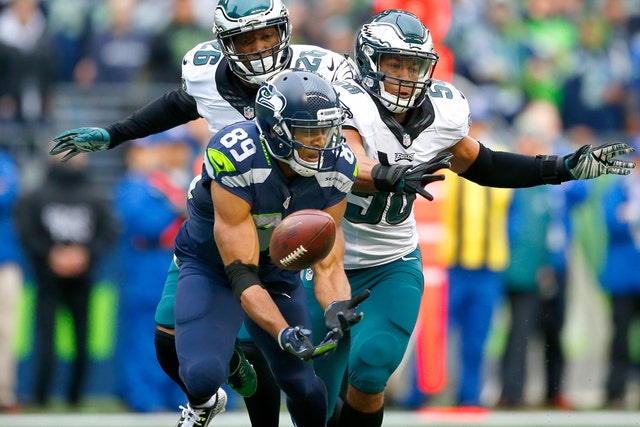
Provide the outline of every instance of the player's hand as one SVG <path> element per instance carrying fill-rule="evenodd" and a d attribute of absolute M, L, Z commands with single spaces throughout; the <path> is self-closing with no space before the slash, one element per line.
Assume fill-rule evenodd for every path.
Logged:
<path fill-rule="evenodd" d="M 338 328 L 336 328 L 328 332 L 320 343 L 316 345 L 313 357 L 314 359 L 319 358 L 324 359 L 332 355 L 336 350 L 339 339 L 343 337 L 344 333 Z"/>
<path fill-rule="evenodd" d="M 370 296 L 370 291 L 367 289 L 348 300 L 334 301 L 327 306 L 324 314 L 325 324 L 330 333 L 339 331 L 342 335 L 354 325 L 360 322 L 364 316 L 364 313 L 358 310 L 358 305 Z"/>
<path fill-rule="evenodd" d="M 316 346 L 311 343 L 311 331 L 298 326 L 295 327 L 288 327 L 281 330 L 278 336 L 278 342 L 281 348 L 305 361 L 309 361 L 316 357 L 329 354 L 333 352 L 337 345 L 337 339 L 326 339 Z"/>
<path fill-rule="evenodd" d="M 426 191 L 425 186 L 433 182 L 445 180 L 444 174 L 433 174 L 438 170 L 451 168 L 450 160 L 454 154 L 446 152 L 439 154 L 430 160 L 412 167 L 405 172 L 404 177 L 404 186 L 403 191 L 409 194 L 413 194 L 417 193 L 424 197 L 430 201 L 434 199 L 433 195 Z"/>
<path fill-rule="evenodd" d="M 634 148 L 624 143 L 617 142 L 603 145 L 594 148 L 590 145 L 584 145 L 574 153 L 564 156 L 564 164 L 573 178 L 577 180 L 581 180 L 595 178 L 604 174 L 628 175 L 635 166 L 634 162 L 613 159 L 616 157 L 634 152 Z"/>
<path fill-rule="evenodd" d="M 106 129 L 94 127 L 83 127 L 66 131 L 54 137 L 53 141 L 54 145 L 49 152 L 50 155 L 56 155 L 67 152 L 61 160 L 65 162 L 71 158 L 83 152 L 92 152 L 108 150 L 110 141 L 110 136 Z"/>
<path fill-rule="evenodd" d="M 445 176 L 442 174 L 433 174 L 438 170 L 451 167 L 450 160 L 453 156 L 453 154 L 446 152 L 439 154 L 429 161 L 414 166 L 408 165 L 387 165 L 377 164 L 373 167 L 371 172 L 375 187 L 379 190 L 397 193 L 412 194 L 419 194 L 429 200 L 433 200 L 433 196 L 425 190 L 425 186 L 432 182 L 444 180 Z"/>

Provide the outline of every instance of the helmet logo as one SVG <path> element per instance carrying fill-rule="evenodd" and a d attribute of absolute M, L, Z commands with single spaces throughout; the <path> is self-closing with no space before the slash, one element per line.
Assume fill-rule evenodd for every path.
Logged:
<path fill-rule="evenodd" d="M 265 107 L 273 111 L 276 117 L 280 116 L 280 112 L 286 107 L 286 98 L 278 91 L 276 87 L 269 83 L 262 86 L 259 90 L 256 99 L 256 103 Z"/>

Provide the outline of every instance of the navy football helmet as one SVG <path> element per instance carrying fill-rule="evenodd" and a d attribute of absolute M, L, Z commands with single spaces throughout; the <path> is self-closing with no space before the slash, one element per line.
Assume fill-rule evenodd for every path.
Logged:
<path fill-rule="evenodd" d="M 365 89 L 381 101 L 388 110 L 394 113 L 402 113 L 421 104 L 424 100 L 438 59 L 430 33 L 417 16 L 402 10 L 385 10 L 373 16 L 361 28 L 356 36 L 355 57 L 360 76 L 358 78 Z M 410 71 L 408 78 L 386 75 L 380 69 L 380 62 L 382 58 L 394 60 L 396 68 L 407 67 Z M 391 92 L 385 82 L 395 86 Z"/>
<path fill-rule="evenodd" d="M 291 35 L 291 25 L 288 11 L 281 0 L 220 0 L 215 9 L 213 31 L 223 53 L 228 60 L 232 71 L 241 78 L 249 83 L 259 85 L 277 72 L 287 67 L 290 56 L 289 50 Z M 234 38 L 241 34 L 262 29 L 267 27 L 275 27 L 279 36 L 279 41 L 272 47 L 255 52 L 243 53 L 238 53 L 234 45 Z"/>
<path fill-rule="evenodd" d="M 341 151 L 344 140 L 341 127 L 345 116 L 335 89 L 328 81 L 315 73 L 299 69 L 290 69 L 281 72 L 271 78 L 260 87 L 256 96 L 255 111 L 257 124 L 260 130 L 262 138 L 270 154 L 279 160 L 285 162 L 297 173 L 304 176 L 311 176 L 320 171 L 332 169 Z M 307 153 L 318 152 L 310 156 L 305 156 L 306 160 L 300 156 L 299 150 L 303 150 Z"/>

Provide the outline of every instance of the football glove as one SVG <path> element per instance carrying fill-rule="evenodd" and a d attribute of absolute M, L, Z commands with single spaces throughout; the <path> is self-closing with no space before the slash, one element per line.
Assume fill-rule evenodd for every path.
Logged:
<path fill-rule="evenodd" d="M 348 300 L 334 301 L 326 307 L 324 315 L 326 327 L 330 332 L 336 334 L 339 330 L 340 334 L 339 338 L 353 326 L 361 321 L 364 316 L 364 312 L 358 311 L 358 304 L 367 299 L 370 295 L 370 291 L 367 289 Z"/>
<path fill-rule="evenodd" d="M 328 334 L 322 342 L 314 347 L 310 339 L 311 331 L 298 326 L 294 327 L 288 327 L 281 330 L 278 336 L 278 343 L 282 349 L 298 357 L 304 361 L 309 361 L 316 357 L 329 354 L 333 352 L 337 345 L 337 339 Z"/>
<path fill-rule="evenodd" d="M 604 174 L 609 174 L 626 175 L 630 174 L 631 169 L 635 168 L 635 163 L 621 160 L 614 160 L 615 157 L 631 153 L 636 150 L 627 144 L 618 142 L 602 145 L 594 148 L 590 145 L 584 145 L 574 153 L 564 156 L 563 162 L 573 179 L 580 180 L 595 178 Z"/>
<path fill-rule="evenodd" d="M 49 152 L 50 155 L 56 155 L 67 152 L 61 160 L 65 162 L 71 158 L 83 152 L 87 153 L 92 152 L 101 151 L 109 149 L 110 137 L 109 133 L 104 128 L 90 127 L 83 127 L 66 131 L 54 137 L 53 141 L 54 145 Z"/>
<path fill-rule="evenodd" d="M 433 196 L 423 188 L 431 182 L 445 180 L 444 174 L 433 174 L 440 169 L 451 168 L 450 160 L 454 155 L 450 153 L 446 152 L 439 154 L 430 160 L 426 162 L 413 166 L 409 165 L 390 165 L 376 164 L 372 169 L 372 175 L 376 189 L 396 193 L 413 194 L 417 193 L 431 201 L 433 200 Z"/>

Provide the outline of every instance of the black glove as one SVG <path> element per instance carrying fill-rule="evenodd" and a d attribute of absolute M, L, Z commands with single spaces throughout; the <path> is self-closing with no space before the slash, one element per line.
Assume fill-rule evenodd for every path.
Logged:
<path fill-rule="evenodd" d="M 621 160 L 614 160 L 614 157 L 631 153 L 635 151 L 634 148 L 624 143 L 611 143 L 592 148 L 592 145 L 585 145 L 573 153 L 563 157 L 563 162 L 566 168 L 574 179 L 579 180 L 595 178 L 604 174 L 628 175 L 631 169 L 635 168 L 635 163 Z"/>
<path fill-rule="evenodd" d="M 311 331 L 298 326 L 295 327 L 288 327 L 281 330 L 278 336 L 278 342 L 281 348 L 305 361 L 309 361 L 316 357 L 330 354 L 335 350 L 338 340 L 328 334 L 322 342 L 314 347 L 310 339 Z"/>
<path fill-rule="evenodd" d="M 431 201 L 434 197 L 423 188 L 431 182 L 444 180 L 445 176 L 441 174 L 434 175 L 434 172 L 446 168 L 451 168 L 450 159 L 454 156 L 451 153 L 445 152 L 439 154 L 430 160 L 426 162 L 413 166 L 409 165 L 389 165 L 377 164 L 373 167 L 371 172 L 376 190 L 408 194 L 419 194 Z"/>
<path fill-rule="evenodd" d="M 67 152 L 61 160 L 64 162 L 82 152 L 92 152 L 108 150 L 110 141 L 110 135 L 105 129 L 93 127 L 84 127 L 66 131 L 54 137 L 53 141 L 55 145 L 49 150 L 50 155 L 55 155 Z"/>
<path fill-rule="evenodd" d="M 370 291 L 367 289 L 348 300 L 334 301 L 327 306 L 324 314 L 326 327 L 332 333 L 340 335 L 339 338 L 354 325 L 360 322 L 365 314 L 357 309 L 358 304 L 367 299 L 370 295 Z"/>

